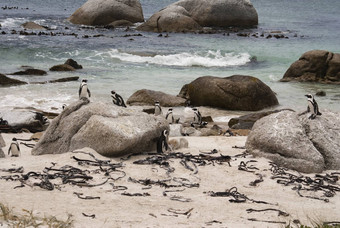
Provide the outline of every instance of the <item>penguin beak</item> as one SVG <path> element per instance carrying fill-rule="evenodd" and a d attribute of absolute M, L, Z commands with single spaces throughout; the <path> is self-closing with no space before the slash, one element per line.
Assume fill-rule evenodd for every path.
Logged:
<path fill-rule="evenodd" d="M 303 95 L 307 97 L 309 96 L 307 95 Z"/>

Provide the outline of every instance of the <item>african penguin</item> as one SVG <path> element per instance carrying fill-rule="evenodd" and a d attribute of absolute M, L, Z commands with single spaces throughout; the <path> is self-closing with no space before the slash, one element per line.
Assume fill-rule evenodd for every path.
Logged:
<path fill-rule="evenodd" d="M 323 114 L 319 112 L 319 110 L 318 105 L 313 96 L 314 95 L 308 94 L 306 95 L 305 95 L 308 99 L 307 98 L 308 102 L 307 112 L 311 112 L 312 113 L 310 117 L 308 118 L 311 119 L 316 119 L 314 118 L 318 115 L 322 115 Z"/>
<path fill-rule="evenodd" d="M 113 103 L 118 106 L 127 107 L 125 104 L 125 103 L 122 97 L 114 91 L 112 89 L 111 94 L 113 95 L 111 95 Z"/>
<path fill-rule="evenodd" d="M 169 108 L 167 113 L 166 116 L 166 120 L 167 120 L 169 124 L 171 124 L 175 122 L 173 115 L 173 108 Z"/>
<path fill-rule="evenodd" d="M 157 153 L 163 153 L 167 151 L 168 149 L 168 132 L 167 130 L 163 130 L 160 137 L 158 138 L 157 145 Z"/>
<path fill-rule="evenodd" d="M 162 109 L 160 105 L 160 103 L 161 102 L 157 101 L 155 103 L 155 113 L 154 113 L 156 116 L 161 115 L 163 114 Z"/>
<path fill-rule="evenodd" d="M 197 108 L 192 108 L 192 109 L 194 112 L 194 119 L 193 123 L 200 124 L 201 124 L 202 120 L 202 118 L 201 114 Z"/>
<path fill-rule="evenodd" d="M 87 80 L 85 79 L 83 79 L 81 84 L 79 88 L 79 98 L 86 97 L 88 98 L 92 96 L 91 95 L 89 88 L 88 90 Z"/>
<path fill-rule="evenodd" d="M 18 157 L 20 154 L 20 148 L 16 138 L 13 138 L 12 141 L 11 145 L 9 147 L 8 152 L 8 156 L 11 152 L 12 155 L 10 156 L 14 157 Z"/>

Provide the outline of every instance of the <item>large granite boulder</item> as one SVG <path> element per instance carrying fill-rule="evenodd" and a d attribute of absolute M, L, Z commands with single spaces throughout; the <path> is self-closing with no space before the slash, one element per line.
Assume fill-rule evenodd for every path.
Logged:
<path fill-rule="evenodd" d="M 127 104 L 132 105 L 154 105 L 156 101 L 159 101 L 161 106 L 167 107 L 184 106 L 186 100 L 183 98 L 171 95 L 158 91 L 144 89 L 136 91 L 134 94 L 131 95 L 127 101 Z"/>
<path fill-rule="evenodd" d="M 115 21 L 120 20 L 125 20 L 129 21 L 133 23 L 140 22 L 144 22 L 143 12 L 139 0 L 89 0 L 78 9 L 68 18 L 70 22 L 75 24 L 94 25 L 107 25 Z"/>
<path fill-rule="evenodd" d="M 3 119 L 7 121 L 10 128 L 13 132 L 19 131 L 22 129 L 26 129 L 30 131 L 31 132 L 37 132 L 42 131 L 46 129 L 47 125 L 46 119 L 42 113 L 27 110 L 23 109 L 24 110 L 17 109 L 19 110 L 0 110 L 0 115 Z"/>
<path fill-rule="evenodd" d="M 16 85 L 20 85 L 27 84 L 27 82 L 22 81 L 15 79 L 7 77 L 7 76 L 0 73 L 0 85 L 7 86 Z"/>
<path fill-rule="evenodd" d="M 249 0 L 217 0 L 213 1 L 209 0 L 181 0 L 170 5 L 151 16 L 146 22 L 137 28 L 138 30 L 158 32 L 178 32 L 199 30 L 203 27 L 219 27 L 242 26 L 254 26 L 258 24 L 258 15 L 255 9 Z"/>
<path fill-rule="evenodd" d="M 132 153 L 136 153 L 155 150 L 156 148 L 156 141 L 164 129 L 170 130 L 168 124 L 164 118 L 140 112 L 127 108 L 101 103 L 89 103 L 88 98 L 83 98 L 78 101 L 66 107 L 60 115 L 53 120 L 43 136 L 32 151 L 32 155 L 51 154 L 56 154 L 63 153 L 86 147 L 90 147 L 102 155 L 110 157 L 119 156 Z"/>
<path fill-rule="evenodd" d="M 306 114 L 299 116 L 295 112 L 287 111 L 282 111 L 262 118 L 255 123 L 246 141 L 246 147 L 247 151 L 256 156 L 262 156 L 270 159 L 279 165 L 285 167 L 306 173 L 321 172 L 325 169 L 340 169 L 340 130 L 338 126 L 340 126 L 340 118 L 339 113 L 334 113 L 323 111 L 323 115 L 313 120 L 309 119 L 310 114 Z"/>
<path fill-rule="evenodd" d="M 210 76 L 206 76 L 198 78 L 190 83 L 191 84 L 184 85 L 179 95 L 190 100 L 191 104 L 195 106 L 207 106 L 232 110 L 256 111 L 273 106 L 278 105 L 278 101 L 273 91 L 265 84 L 260 80 L 254 77 L 250 76 L 235 75 L 228 77 L 222 78 Z"/>
<path fill-rule="evenodd" d="M 285 73 L 283 77 L 280 81 L 283 82 L 291 81 L 308 82 L 316 82 L 334 84 L 340 84 L 340 54 L 327 51 L 323 50 L 313 50 L 305 53 L 295 62 L 293 63 Z"/>

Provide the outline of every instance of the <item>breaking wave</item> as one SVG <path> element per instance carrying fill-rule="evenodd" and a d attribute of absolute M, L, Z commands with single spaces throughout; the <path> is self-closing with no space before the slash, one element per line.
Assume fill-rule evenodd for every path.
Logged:
<path fill-rule="evenodd" d="M 116 49 L 112 49 L 112 50 L 108 52 L 111 58 L 118 59 L 121 61 L 126 62 L 141 63 L 161 65 L 172 66 L 177 66 L 190 67 L 194 66 L 201 67 L 218 67 L 241 66 L 251 62 L 251 58 L 250 54 L 246 53 L 232 53 L 234 52 L 227 53 L 223 53 L 219 51 L 198 52 L 192 53 L 184 52 L 176 54 L 158 55 L 152 55 L 154 56 L 146 55 L 141 55 L 134 53 L 128 53 L 122 52 Z"/>

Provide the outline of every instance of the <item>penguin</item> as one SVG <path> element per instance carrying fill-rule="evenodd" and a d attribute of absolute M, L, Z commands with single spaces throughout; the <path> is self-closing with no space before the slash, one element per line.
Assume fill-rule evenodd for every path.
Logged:
<path fill-rule="evenodd" d="M 162 109 L 160 105 L 160 103 L 161 102 L 157 101 L 155 103 L 155 114 L 154 112 L 155 116 L 162 115 L 163 114 Z"/>
<path fill-rule="evenodd" d="M 121 106 L 126 108 L 128 106 L 126 106 L 124 101 L 122 97 L 114 91 L 112 89 L 111 94 L 113 95 L 111 95 L 113 103 L 118 106 Z"/>
<path fill-rule="evenodd" d="M 307 98 L 308 102 L 307 112 L 311 112 L 312 113 L 310 117 L 308 118 L 311 119 L 316 119 L 314 118 L 318 115 L 322 115 L 323 114 L 319 112 L 319 110 L 318 105 L 313 96 L 314 95 L 308 94 L 306 95 L 305 95 L 308 99 Z"/>
<path fill-rule="evenodd" d="M 168 150 L 169 146 L 168 145 L 168 132 L 167 130 L 163 130 L 160 137 L 158 138 L 157 145 L 157 153 L 163 153 Z"/>
<path fill-rule="evenodd" d="M 8 152 L 8 156 L 11 152 L 12 155 L 10 156 L 14 157 L 18 157 L 20 154 L 20 148 L 16 138 L 13 138 L 12 141 L 11 145 L 9 147 Z"/>
<path fill-rule="evenodd" d="M 192 109 L 194 112 L 194 119 L 193 123 L 201 124 L 202 122 L 202 118 L 201 114 L 197 108 L 192 108 Z"/>
<path fill-rule="evenodd" d="M 173 108 L 169 108 L 165 118 L 167 119 L 165 120 L 167 120 L 169 124 L 171 124 L 175 122 L 173 115 Z"/>
<path fill-rule="evenodd" d="M 91 95 L 89 88 L 88 90 L 87 80 L 85 79 L 83 79 L 81 84 L 79 88 L 79 98 L 86 97 L 88 98 L 92 96 Z"/>

